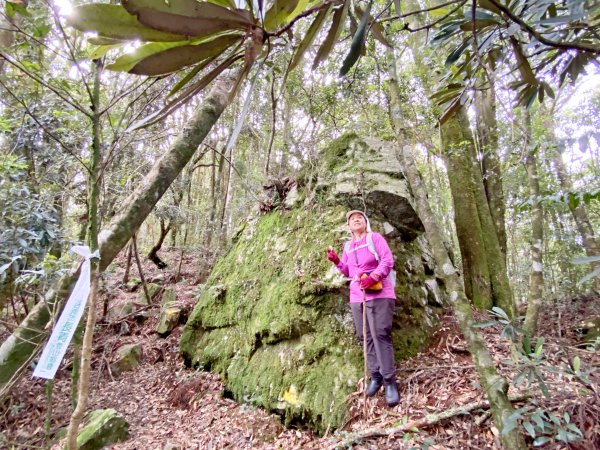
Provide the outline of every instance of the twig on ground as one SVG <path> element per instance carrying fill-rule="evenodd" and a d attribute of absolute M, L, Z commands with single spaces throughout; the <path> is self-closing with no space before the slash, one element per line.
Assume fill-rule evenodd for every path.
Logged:
<path fill-rule="evenodd" d="M 430 426 L 438 423 L 442 421 L 459 415 L 470 414 L 473 410 L 489 408 L 489 403 L 486 399 L 481 401 L 475 402 L 446 410 L 436 414 L 429 414 L 420 419 L 414 420 L 401 425 L 387 428 L 376 428 L 378 427 L 369 428 L 353 433 L 347 434 L 343 440 L 331 446 L 331 450 L 350 446 L 355 443 L 368 438 L 390 436 L 399 433 L 404 433 L 413 429 L 418 429 Z M 519 402 L 529 398 L 529 395 L 518 395 L 509 397 L 510 402 Z"/>

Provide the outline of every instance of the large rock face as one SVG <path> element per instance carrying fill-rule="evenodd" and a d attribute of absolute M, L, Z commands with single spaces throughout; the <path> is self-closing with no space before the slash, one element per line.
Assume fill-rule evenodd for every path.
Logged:
<path fill-rule="evenodd" d="M 395 256 L 398 276 L 396 310 L 393 336 L 397 360 L 416 354 L 426 343 L 437 322 L 442 300 L 421 233 L 423 228 L 412 207 L 407 186 L 391 146 L 376 140 L 346 136 L 334 142 L 322 153 L 321 166 L 312 173 L 306 169 L 296 189 L 280 202 L 283 207 L 250 221 L 240 233 L 227 255 L 216 264 L 185 327 L 181 341 L 181 352 L 189 364 L 220 373 L 234 398 L 280 412 L 288 424 L 297 421 L 310 424 L 319 432 L 340 427 L 346 415 L 346 399 L 362 376 L 362 349 L 356 339 L 348 302 L 348 292 L 343 278 L 326 258 L 326 248 L 331 244 L 340 251 L 348 236 L 344 213 L 350 208 L 366 209 L 374 229 L 385 235 Z"/>

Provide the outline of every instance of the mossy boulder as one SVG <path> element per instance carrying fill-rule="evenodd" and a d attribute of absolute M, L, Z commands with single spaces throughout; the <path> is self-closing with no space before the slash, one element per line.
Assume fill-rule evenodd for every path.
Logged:
<path fill-rule="evenodd" d="M 600 317 L 595 316 L 587 318 L 579 322 L 575 327 L 579 337 L 579 340 L 589 345 L 597 342 L 600 338 Z"/>
<path fill-rule="evenodd" d="M 129 425 L 123 417 L 115 409 L 106 409 L 102 410 L 96 410 L 91 412 L 86 419 L 84 426 L 77 436 L 77 448 L 80 450 L 98 450 L 118 442 L 122 442 L 128 439 L 128 433 Z"/>
<path fill-rule="evenodd" d="M 135 311 L 136 307 L 134 303 L 130 301 L 126 301 L 115 306 L 111 308 L 108 312 L 108 319 L 111 321 L 117 321 L 129 315 Z"/>
<path fill-rule="evenodd" d="M 113 362 L 110 366 L 111 371 L 114 375 L 118 375 L 124 372 L 133 370 L 139 366 L 142 353 L 142 346 L 139 344 L 125 344 L 118 348 Z"/>
<path fill-rule="evenodd" d="M 166 336 L 178 325 L 182 311 L 176 304 L 176 295 L 174 290 L 168 287 L 164 292 L 162 298 L 161 310 L 159 320 L 157 327 L 157 333 L 162 336 Z"/>
<path fill-rule="evenodd" d="M 332 244 L 339 252 L 348 236 L 345 217 L 346 210 L 366 204 L 373 228 L 385 235 L 395 256 L 398 284 L 393 337 L 397 360 L 417 354 L 428 341 L 438 321 L 443 299 L 430 264 L 425 240 L 420 236 L 422 226 L 412 207 L 405 181 L 390 145 L 370 139 L 366 141 L 354 136 L 345 136 L 324 151 L 321 168 L 317 172 L 303 171 L 292 207 L 284 211 L 274 211 L 253 219 L 239 232 L 230 250 L 215 266 L 200 294 L 197 304 L 184 329 L 181 341 L 181 351 L 188 364 L 217 372 L 224 378 L 226 388 L 236 399 L 265 407 L 281 414 L 286 424 L 301 422 L 320 432 L 342 426 L 347 412 L 347 398 L 363 374 L 362 349 L 356 338 L 344 278 L 326 258 L 326 248 Z M 360 170 L 347 161 L 360 158 Z M 386 165 L 381 158 L 392 158 Z M 371 158 L 371 165 L 363 158 Z"/>
<path fill-rule="evenodd" d="M 151 302 L 160 294 L 162 290 L 162 286 L 158 284 L 154 283 L 148 283 L 146 286 Z M 139 290 L 137 298 L 137 303 L 144 305 L 148 305 L 148 301 L 145 294 L 145 293 L 143 288 Z"/>

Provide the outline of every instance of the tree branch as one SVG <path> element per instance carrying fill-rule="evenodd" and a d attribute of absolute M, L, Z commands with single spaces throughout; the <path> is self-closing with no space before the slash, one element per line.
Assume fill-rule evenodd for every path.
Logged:
<path fill-rule="evenodd" d="M 452 0 L 438 5 L 423 9 L 409 12 L 407 13 L 389 17 L 380 20 L 380 22 L 383 22 L 397 20 L 402 18 L 406 18 L 411 16 L 421 14 L 427 12 L 434 11 L 441 8 L 458 3 L 460 3 L 460 6 L 464 5 L 467 2 L 463 0 Z"/>
<path fill-rule="evenodd" d="M 320 4 L 303 12 L 297 16 L 288 24 L 279 30 L 275 32 L 271 33 L 265 32 L 265 37 L 272 36 L 280 36 L 285 33 L 293 27 L 297 21 L 314 13 L 319 11 L 330 4 L 341 3 L 341 0 L 327 0 Z"/>
<path fill-rule="evenodd" d="M 600 53 L 600 46 L 591 44 L 567 42 L 558 42 L 546 38 L 539 32 L 516 15 L 512 13 L 507 6 L 495 0 L 490 0 L 491 3 L 504 13 L 507 17 L 509 19 L 520 26 L 522 30 L 541 43 L 554 48 L 565 49 L 569 49 L 596 53 Z"/>
<path fill-rule="evenodd" d="M 353 433 L 348 434 L 342 441 L 335 444 L 329 448 L 331 450 L 341 448 L 348 448 L 359 441 L 374 437 L 391 436 L 398 433 L 405 433 L 415 428 L 420 429 L 436 424 L 444 420 L 460 415 L 470 414 L 471 411 L 479 409 L 489 409 L 489 403 L 486 399 L 480 401 L 471 403 L 446 410 L 436 414 L 429 414 L 422 418 L 408 422 L 405 424 L 382 429 L 377 427 L 369 428 Z M 508 397 L 511 402 L 519 402 L 525 400 L 531 396 L 525 394 L 513 396 Z"/>
<path fill-rule="evenodd" d="M 459 1 L 459 4 L 442 17 L 437 20 L 433 22 L 414 29 L 411 29 L 408 24 L 405 24 L 404 29 L 410 32 L 416 32 L 424 30 L 432 27 L 443 21 L 449 17 L 453 14 L 459 9 L 467 3 L 467 0 Z M 455 3 L 454 1 L 450 4 Z"/>

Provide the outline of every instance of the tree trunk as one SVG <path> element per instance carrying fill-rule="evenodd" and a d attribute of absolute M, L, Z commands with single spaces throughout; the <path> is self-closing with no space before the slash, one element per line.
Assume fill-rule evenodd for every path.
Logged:
<path fill-rule="evenodd" d="M 131 264 L 133 252 L 133 244 L 131 241 L 128 247 L 126 261 L 123 278 L 122 280 L 122 284 L 125 285 L 129 282 L 129 279 Z"/>
<path fill-rule="evenodd" d="M 447 167 L 454 208 L 454 220 L 462 259 L 463 277 L 466 295 L 478 309 L 489 309 L 493 306 L 491 278 L 484 243 L 483 232 L 479 218 L 472 177 L 468 145 L 469 147 L 470 136 L 464 136 L 458 117 L 451 117 L 442 127 L 441 132 L 444 157 Z"/>
<path fill-rule="evenodd" d="M 426 235 L 431 246 L 436 263 L 441 270 L 441 275 L 444 280 L 455 315 L 471 354 L 483 388 L 489 401 L 493 419 L 500 433 L 500 439 L 504 449 L 517 450 L 525 449 L 526 445 L 522 436 L 517 428 L 504 433 L 505 426 L 514 410 L 507 395 L 508 385 L 505 379 L 496 370 L 494 362 L 486 348 L 485 341 L 477 330 L 469 302 L 464 292 L 462 282 L 453 265 L 444 246 L 443 236 L 437 224 L 427 199 L 427 193 L 408 146 L 403 134 L 399 133 L 398 137 L 399 157 L 404 169 L 404 174 L 408 182 L 415 200 L 416 210 L 426 230 Z M 390 85 L 397 84 L 396 65 L 393 50 L 389 51 Z M 396 115 L 391 115 L 392 123 L 397 131 L 401 130 L 404 122 L 403 117 Z M 393 95 L 398 90 L 390 89 L 391 95 L 391 111 L 399 111 L 399 99 Z"/>
<path fill-rule="evenodd" d="M 581 200 L 576 206 L 568 201 L 568 205 L 583 241 L 583 246 L 587 256 L 600 256 L 600 246 L 595 236 L 593 228 L 584 204 Z M 559 151 L 555 151 L 553 161 L 559 183 L 564 194 L 570 193 L 574 191 L 573 185 L 567 170 L 562 159 L 562 155 Z M 595 268 L 600 267 L 600 262 L 593 262 L 591 267 Z"/>
<path fill-rule="evenodd" d="M 229 156 L 229 162 L 226 168 L 227 175 L 225 181 L 222 203 L 222 208 L 220 217 L 220 221 L 218 229 L 220 230 L 219 241 L 219 247 L 222 248 L 226 247 L 228 232 L 228 223 L 226 219 L 227 214 L 233 195 L 233 172 L 235 153 L 235 146 L 233 146 L 230 151 Z"/>
<path fill-rule="evenodd" d="M 488 90 L 476 91 L 475 96 L 476 118 L 477 124 L 476 128 L 479 141 L 479 146 L 482 156 L 481 163 L 485 192 L 501 251 L 506 263 L 507 243 L 505 221 L 505 205 L 504 201 L 501 164 L 498 155 L 498 127 L 496 119 L 495 90 L 494 77 L 490 77 Z"/>
<path fill-rule="evenodd" d="M 279 167 L 278 178 L 281 179 L 285 178 L 289 173 L 289 158 L 293 145 L 292 138 L 293 140 L 292 131 L 292 116 L 293 106 L 292 93 L 287 90 L 285 92 L 283 115 L 282 137 L 283 141 L 281 158 Z"/>
<path fill-rule="evenodd" d="M 275 88 L 276 80 L 275 73 L 273 73 L 272 77 L 270 94 L 271 98 L 271 111 L 272 115 L 271 122 L 271 128 L 270 132 L 269 139 L 266 151 L 265 164 L 264 174 L 267 179 L 269 177 L 270 169 L 270 163 L 272 155 L 272 150 L 276 133 L 276 129 L 277 119 L 276 121 L 278 101 L 275 92 Z"/>
<path fill-rule="evenodd" d="M 192 119 L 172 146 L 156 163 L 137 188 L 124 202 L 119 214 L 115 215 L 106 229 L 99 234 L 99 242 L 101 258 L 99 270 L 103 271 L 119 253 L 146 218 L 154 206 L 190 159 L 229 103 L 229 94 L 237 73 L 223 75 L 205 98 Z M 46 327 L 50 318 L 50 310 L 60 304 L 69 294 L 78 274 L 78 268 L 65 275 L 46 295 L 44 301 L 38 303 L 26 318 L 0 347 L 0 399 L 8 390 L 11 382 L 17 379 L 48 334 Z"/>
<path fill-rule="evenodd" d="M 493 304 L 503 309 L 511 318 L 516 314 L 510 285 L 507 274 L 505 258 L 501 250 L 483 184 L 480 165 L 477 159 L 473 138 L 466 110 L 462 107 L 457 114 L 458 120 L 461 126 L 463 138 L 465 143 L 464 162 L 465 166 L 470 169 L 469 177 L 481 228 L 481 237 L 486 256 L 492 291 Z"/>
<path fill-rule="evenodd" d="M 88 316 L 86 324 L 81 355 L 80 373 L 79 377 L 77 403 L 71 417 L 67 432 L 67 446 L 68 450 L 77 450 L 77 438 L 80 424 L 86 410 L 88 397 L 91 361 L 93 342 L 93 336 L 96 319 L 96 308 L 98 293 L 98 284 L 100 276 L 97 262 L 93 263 L 92 274 L 91 287 L 88 305 Z"/>
<path fill-rule="evenodd" d="M 19 19 L 20 15 L 16 15 L 12 17 L 8 15 L 5 7 L 0 13 L 0 48 L 9 52 L 15 40 L 15 33 L 17 29 L 14 21 Z M 0 58 L 0 75 L 4 72 L 5 62 L 4 58 Z M 23 1 L 15 1 L 25 8 L 28 6 L 28 0 Z M 5 2 L 3 6 L 6 6 Z"/>
<path fill-rule="evenodd" d="M 530 285 L 528 303 L 524 326 L 524 330 L 527 335 L 532 337 L 536 334 L 539 314 L 543 301 L 543 261 L 542 257 L 543 243 L 543 212 L 540 200 L 540 193 L 539 178 L 537 170 L 536 152 L 531 143 L 531 118 L 528 110 L 525 110 L 525 138 L 526 164 L 530 198 L 531 198 L 533 203 L 531 224 L 532 230 L 531 247 L 532 267 L 530 275 Z"/>
<path fill-rule="evenodd" d="M 205 239 L 204 240 L 204 245 L 208 251 L 210 247 L 213 237 L 217 211 L 217 176 L 216 155 L 216 151 L 213 150 L 212 155 L 211 174 L 210 197 L 210 206 L 209 217 L 207 222 Z M 221 161 L 219 165 L 220 168 Z"/>
<path fill-rule="evenodd" d="M 79 365 L 79 370 L 77 403 L 72 414 L 67 432 L 67 444 L 68 450 L 77 450 L 77 445 L 76 441 L 79 427 L 87 406 L 93 338 L 96 321 L 96 306 L 98 294 L 99 271 L 97 258 L 92 258 L 91 263 L 91 286 L 87 308 L 88 314 L 81 351 L 81 360 L 73 360 L 73 366 Z M 87 183 L 88 189 L 88 245 L 92 253 L 98 250 L 99 214 L 99 208 L 102 177 L 101 133 L 100 126 L 100 78 L 102 70 L 102 60 L 95 60 L 94 83 L 91 99 L 92 109 L 92 129 L 93 139 L 89 167 L 89 174 Z"/>
<path fill-rule="evenodd" d="M 152 248 L 146 257 L 155 264 L 159 269 L 163 269 L 167 267 L 167 264 L 159 257 L 157 253 L 161 249 L 167 235 L 172 228 L 172 221 L 169 221 L 169 225 L 165 225 L 165 221 L 161 217 L 160 222 L 160 233 L 159 238 L 156 244 Z"/>

